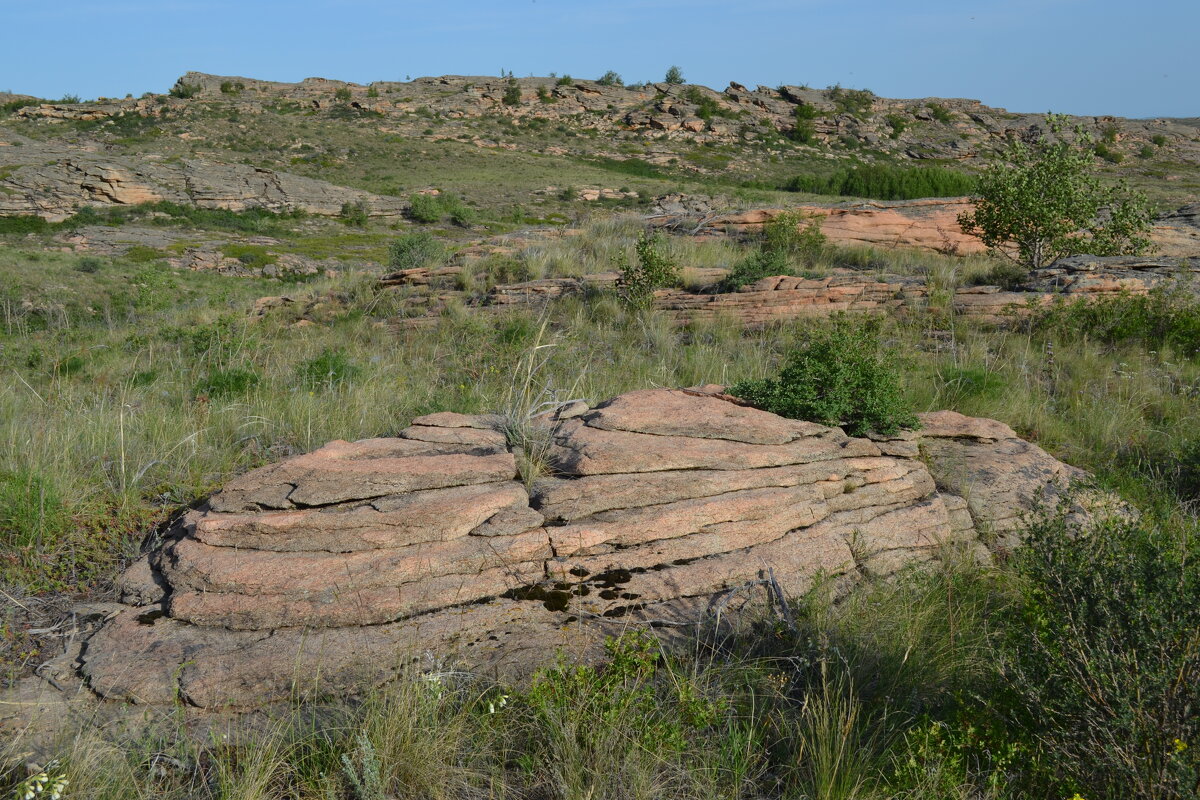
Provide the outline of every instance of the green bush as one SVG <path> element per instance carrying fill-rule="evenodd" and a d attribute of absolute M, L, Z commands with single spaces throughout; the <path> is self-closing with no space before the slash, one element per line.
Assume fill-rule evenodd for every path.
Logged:
<path fill-rule="evenodd" d="M 249 268 L 260 269 L 274 263 L 278 260 L 278 256 L 268 250 L 265 246 L 232 242 L 221 245 L 221 250 L 224 256 L 235 258 L 241 263 Z"/>
<path fill-rule="evenodd" d="M 926 108 L 933 119 L 944 124 L 950 124 L 953 120 L 953 113 L 943 105 L 936 103 L 928 103 Z"/>
<path fill-rule="evenodd" d="M 672 65 L 667 71 L 664 78 L 664 82 L 668 84 L 675 85 L 683 84 L 685 80 L 680 68 L 678 66 Z"/>
<path fill-rule="evenodd" d="M 202 88 L 198 85 L 188 84 L 181 81 L 173 86 L 168 92 L 171 97 L 182 99 L 189 99 L 199 94 Z M 72 102 L 79 102 L 76 96 Z"/>
<path fill-rule="evenodd" d="M 735 264 L 721 284 L 721 290 L 728 292 L 770 276 L 791 276 L 795 274 L 791 261 L 783 252 L 759 248 Z"/>
<path fill-rule="evenodd" d="M 84 256 L 78 260 L 75 267 L 76 271 L 87 274 L 94 274 L 100 271 L 103 266 L 103 261 L 99 258 L 92 256 Z"/>
<path fill-rule="evenodd" d="M 1151 142 L 1155 145 L 1161 147 L 1167 145 L 1167 137 L 1162 134 L 1156 134 L 1151 137 Z"/>
<path fill-rule="evenodd" d="M 235 82 L 226 80 L 220 84 L 220 89 L 221 93 L 231 95 L 237 95 L 242 93 L 246 88 L 243 82 Z"/>
<path fill-rule="evenodd" d="M 1107 162 L 1114 164 L 1121 163 L 1124 159 L 1124 155 L 1110 148 L 1106 142 L 1100 142 L 1095 144 L 1094 151 L 1096 156 Z"/>
<path fill-rule="evenodd" d="M 621 275 L 618 284 L 622 300 L 634 308 L 649 308 L 652 304 L 654 289 L 677 285 L 680 279 L 679 265 L 664 251 L 665 242 L 659 234 L 650 235 L 643 231 L 635 244 L 636 259 L 632 263 L 623 252 L 616 262 Z"/>
<path fill-rule="evenodd" d="M 1139 158 L 1148 159 L 1155 157 L 1155 150 L 1151 145 L 1147 144 L 1141 147 L 1138 152 Z"/>
<path fill-rule="evenodd" d="M 357 201 L 348 201 L 342 204 L 339 214 L 339 217 L 344 224 L 356 227 L 365 227 L 369 219 L 369 208 L 363 200 Z"/>
<path fill-rule="evenodd" d="M 417 222 L 426 224 L 438 222 L 442 219 L 444 213 L 442 205 L 437 196 L 428 194 L 414 194 L 410 196 L 410 207 L 408 213 L 409 217 Z"/>
<path fill-rule="evenodd" d="M 510 79 L 507 87 L 503 95 L 502 101 L 505 105 L 512 106 L 520 105 L 522 97 L 522 93 L 519 85 L 514 79 Z"/>
<path fill-rule="evenodd" d="M 446 255 L 445 246 L 431 234 L 426 232 L 416 232 L 400 236 L 392 242 L 389 248 L 389 264 L 393 269 L 402 270 L 417 268 L 441 262 Z"/>
<path fill-rule="evenodd" d="M 1084 524 L 1073 519 L 1068 501 L 1033 518 L 1014 563 L 1025 587 L 1016 613 L 1004 616 L 998 642 L 1002 672 L 1015 699 L 1015 720 L 1030 731 L 1047 771 L 1062 781 L 1061 795 L 1081 791 L 1090 799 L 1157 798 L 1172 800 L 1194 799 L 1200 770 L 1200 616 L 1200 539 L 1192 523 L 1167 522 L 1151 517 L 1114 517 Z"/>
<path fill-rule="evenodd" d="M 902 135 L 909 125 L 908 119 L 902 115 L 898 114 L 888 114 L 885 119 L 890 129 L 889 139 L 897 139 Z"/>
<path fill-rule="evenodd" d="M 340 102 L 349 102 L 352 98 L 352 91 L 347 87 L 341 87 L 334 91 L 333 97 Z"/>
<path fill-rule="evenodd" d="M 596 80 L 598 84 L 606 86 L 623 86 L 624 84 L 622 77 L 615 71 L 609 70 Z"/>
<path fill-rule="evenodd" d="M 836 107 L 839 113 L 861 116 L 870 112 L 875 98 L 874 93 L 869 90 L 846 90 L 839 85 L 835 85 L 827 90 L 827 97 Z"/>
<path fill-rule="evenodd" d="M 786 134 L 788 138 L 802 144 L 810 144 L 815 136 L 815 120 L 819 114 L 815 106 L 801 102 L 793 109 L 794 125 Z"/>
<path fill-rule="evenodd" d="M 798 259 L 807 266 L 813 266 L 827 247 L 827 238 L 821 231 L 821 217 L 810 217 L 799 211 L 791 211 L 778 214 L 764 225 L 762 236 L 762 246 L 765 251 L 781 253 L 790 259 Z"/>
<path fill-rule="evenodd" d="M 562 86 L 569 86 L 573 84 L 573 79 L 569 74 L 565 74 L 558 78 L 555 85 Z"/>
<path fill-rule="evenodd" d="M 361 372 L 361 368 L 353 362 L 342 349 L 325 349 L 317 356 L 301 363 L 297 371 L 298 381 L 300 385 L 311 390 L 323 389 L 332 390 L 349 383 Z"/>
<path fill-rule="evenodd" d="M 552 96 L 545 86 L 538 86 L 536 93 L 539 101 L 545 104 L 552 104 L 558 101 L 553 95 Z"/>
<path fill-rule="evenodd" d="M 713 98 L 705 93 L 696 86 L 687 88 L 682 97 L 688 102 L 697 106 L 696 115 L 702 119 L 709 120 L 715 116 L 724 117 L 734 117 L 735 113 L 722 106 Z"/>
<path fill-rule="evenodd" d="M 976 191 L 976 181 L 973 176 L 943 167 L 901 167 L 884 164 L 863 164 L 856 167 L 842 167 L 827 175 L 798 175 L 781 186 L 782 190 L 837 196 L 864 197 L 883 200 L 902 200 L 929 197 L 961 196 Z"/>
<path fill-rule="evenodd" d="M 260 377 L 257 373 L 250 370 L 237 368 L 211 369 L 194 387 L 192 393 L 196 399 L 206 398 L 212 400 L 237 398 L 249 393 L 260 381 Z"/>
<path fill-rule="evenodd" d="M 842 427 L 853 436 L 871 431 L 886 434 L 917 427 L 918 422 L 902 392 L 896 367 L 897 355 L 885 349 L 880 342 L 880 324 L 878 319 L 838 316 L 829 327 L 820 329 L 789 355 L 778 377 L 738 382 L 729 388 L 729 392 L 756 407 L 786 417 Z"/>

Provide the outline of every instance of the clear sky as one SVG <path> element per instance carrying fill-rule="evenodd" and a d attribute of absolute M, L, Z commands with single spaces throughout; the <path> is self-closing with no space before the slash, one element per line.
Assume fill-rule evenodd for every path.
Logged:
<path fill-rule="evenodd" d="M 748 84 L 866 87 L 885 97 L 970 97 L 1015 111 L 1131 116 L 1200 116 L 1200 0 L 683 0 L 287 0 L 0 0 L 0 19 L 7 30 L 0 53 L 0 89 L 53 98 L 72 93 L 88 98 L 165 90 L 186 70 L 289 81 L 315 76 L 363 82 L 442 74 L 496 75 L 503 68 L 520 76 L 556 73 L 593 78 L 612 68 L 629 81 L 660 80 L 669 65 L 679 64 L 687 80 L 721 89 L 732 80 Z"/>

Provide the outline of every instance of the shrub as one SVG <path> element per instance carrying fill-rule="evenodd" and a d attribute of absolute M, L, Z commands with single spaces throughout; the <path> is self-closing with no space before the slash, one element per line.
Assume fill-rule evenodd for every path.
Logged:
<path fill-rule="evenodd" d="M 1095 155 L 1105 161 L 1114 164 L 1121 163 L 1124 159 L 1124 155 L 1112 149 L 1104 142 L 1100 142 L 1095 145 L 1094 150 Z"/>
<path fill-rule="evenodd" d="M 412 194 L 410 198 L 410 207 L 408 213 L 411 219 L 420 223 L 435 223 L 442 219 L 443 213 L 442 205 L 437 196 L 428 194 Z"/>
<path fill-rule="evenodd" d="M 698 87 L 688 87 L 683 96 L 686 101 L 697 105 L 696 115 L 702 119 L 708 120 L 715 116 L 726 117 L 731 117 L 735 114 L 719 104 L 715 99 L 701 91 Z"/>
<path fill-rule="evenodd" d="M 889 139 L 897 139 L 902 135 L 909 125 L 907 118 L 899 114 L 888 114 L 885 119 L 890 129 Z"/>
<path fill-rule="evenodd" d="M 721 291 L 733 291 L 743 286 L 751 284 L 766 277 L 775 276 L 790 276 L 795 274 L 791 262 L 783 252 L 760 248 L 736 263 L 721 284 Z"/>
<path fill-rule="evenodd" d="M 623 86 L 624 84 L 622 77 L 615 71 L 609 70 L 600 77 L 597 81 L 598 84 L 606 86 Z"/>
<path fill-rule="evenodd" d="M 87 274 L 93 274 L 99 272 L 103 265 L 102 259 L 92 256 L 84 256 L 77 261 L 75 268 L 78 271 Z"/>
<path fill-rule="evenodd" d="M 297 371 L 298 381 L 301 386 L 313 390 L 319 389 L 332 390 L 350 382 L 361 372 L 361 368 L 352 361 L 342 349 L 325 349 L 317 356 L 301 363 Z"/>
<path fill-rule="evenodd" d="M 222 94 L 237 95 L 241 93 L 245 90 L 245 85 L 241 82 L 223 81 L 220 85 L 220 90 Z"/>
<path fill-rule="evenodd" d="M 1155 145 L 1161 147 L 1166 145 L 1167 141 L 1167 137 L 1162 134 L 1156 134 L 1151 137 L 1151 142 Z"/>
<path fill-rule="evenodd" d="M 539 86 L 537 89 L 537 96 L 540 102 L 547 104 L 551 104 L 557 102 L 556 98 L 552 95 L 549 92 L 545 86 Z"/>
<path fill-rule="evenodd" d="M 344 224 L 356 227 L 365 227 L 369 219 L 369 210 L 367 205 L 363 200 L 357 201 L 348 201 L 343 203 L 339 213 L 339 217 Z"/>
<path fill-rule="evenodd" d="M 1025 584 L 1016 614 L 1005 615 L 998 641 L 1001 669 L 1016 700 L 1016 719 L 1032 733 L 1048 771 L 1062 779 L 1064 791 L 1087 792 L 1088 798 L 1193 798 L 1200 772 L 1200 715 L 1200 606 L 1194 601 L 1200 591 L 1200 540 L 1190 526 L 1151 518 L 1113 517 L 1082 524 L 1072 517 L 1068 501 L 1033 518 L 1014 563 Z"/>
<path fill-rule="evenodd" d="M 779 187 L 785 190 L 839 196 L 866 197 L 883 200 L 898 200 L 934 197 L 958 196 L 974 192 L 977 183 L 973 176 L 943 167 L 900 167 L 884 164 L 866 164 L 855 167 L 843 167 L 827 175 L 798 175 Z"/>
<path fill-rule="evenodd" d="M 565 74 L 556 80 L 556 85 L 561 86 L 568 86 L 573 84 L 573 79 L 569 74 Z"/>
<path fill-rule="evenodd" d="M 1172 346 L 1182 355 L 1192 358 L 1200 357 L 1200 302 L 1184 287 L 1159 286 L 1153 289 L 1146 295 L 1121 294 L 1089 300 L 1057 303 L 1033 320 L 1033 330 L 1067 338 L 1086 336 L 1110 344 L 1136 342 L 1146 347 L 1156 349 L 1164 345 Z"/>
<path fill-rule="evenodd" d="M 35 215 L 16 215 L 14 216 L 0 216 L 0 235 L 11 234 L 45 233 L 52 230 L 52 225 L 44 219 Z"/>
<path fill-rule="evenodd" d="M 635 245 L 636 260 L 631 263 L 623 252 L 617 263 L 620 273 L 618 285 L 622 299 L 630 306 L 636 308 L 648 308 L 652 305 L 654 289 L 675 285 L 680 281 L 679 265 L 664 251 L 664 241 L 659 234 L 649 235 L 643 230 Z"/>
<path fill-rule="evenodd" d="M 815 127 L 814 120 L 818 117 L 818 112 L 814 105 L 802 103 L 796 106 L 793 111 L 794 123 L 792 129 L 785 134 L 792 140 L 804 144 L 810 144 L 815 135 Z"/>
<path fill-rule="evenodd" d="M 221 246 L 221 250 L 224 256 L 235 258 L 241 263 L 249 268 L 260 269 L 274 263 L 278 260 L 278 256 L 270 252 L 265 246 L 230 242 Z"/>
<path fill-rule="evenodd" d="M 948 124 L 953 121 L 953 113 L 943 105 L 936 103 L 928 103 L 926 108 L 933 119 L 944 124 Z"/>
<path fill-rule="evenodd" d="M 799 211 L 780 213 L 764 225 L 762 247 L 769 252 L 778 252 L 791 259 L 798 259 L 811 267 L 821 255 L 827 244 L 827 238 L 821 231 L 821 219 L 817 217 L 810 217 Z"/>
<path fill-rule="evenodd" d="M 1153 158 L 1155 154 L 1155 150 L 1151 145 L 1147 144 L 1141 147 L 1138 152 L 1139 158 L 1146 159 Z"/>
<path fill-rule="evenodd" d="M 229 369 L 212 369 L 194 386 L 192 394 L 197 399 L 206 398 L 212 400 L 234 398 L 245 395 L 261 382 L 258 374 L 250 370 L 237 368 Z"/>
<path fill-rule="evenodd" d="M 918 422 L 902 393 L 895 365 L 897 355 L 884 349 L 880 341 L 879 319 L 851 319 L 839 315 L 830 327 L 820 329 L 788 356 L 779 377 L 738 382 L 729 388 L 729 392 L 756 407 L 786 417 L 842 427 L 853 436 L 871 431 L 890 435 L 901 429 L 917 427 Z"/>
<path fill-rule="evenodd" d="M 445 248 L 434 236 L 426 232 L 417 232 L 401 236 L 391 243 L 389 250 L 389 263 L 392 268 L 402 270 L 423 267 L 436 262 L 440 262 L 445 256 Z"/>
<path fill-rule="evenodd" d="M 341 102 L 349 102 L 352 98 L 352 91 L 347 87 L 341 87 L 334 91 L 334 98 Z"/>
<path fill-rule="evenodd" d="M 960 214 L 958 221 L 964 232 L 977 234 L 994 253 L 1009 258 L 1029 269 L 1037 269 L 1059 257 L 1075 253 L 1088 252 L 1095 255 L 1137 254 L 1150 245 L 1145 236 L 1151 220 L 1147 197 L 1123 184 L 1104 186 L 1092 173 L 1092 149 L 1090 139 L 1077 128 L 1075 142 L 1064 135 L 1065 118 L 1051 114 L 1047 120 L 1055 139 L 1044 136 L 1029 145 L 1016 137 L 1010 140 L 1004 162 L 992 164 L 980 177 L 975 212 Z"/>
<path fill-rule="evenodd" d="M 522 93 L 519 85 L 515 79 L 510 79 L 507 87 L 503 95 L 502 101 L 505 105 L 514 106 L 520 105 L 522 97 Z"/>
<path fill-rule="evenodd" d="M 846 90 L 839 85 L 835 85 L 827 90 L 827 96 L 837 109 L 841 113 L 859 116 L 869 113 L 873 105 L 875 94 L 869 90 Z"/>
<path fill-rule="evenodd" d="M 169 90 L 169 96 L 181 99 L 189 99 L 199 94 L 202 88 L 198 85 L 190 84 L 179 81 Z M 70 102 L 79 102 L 78 98 L 74 97 Z M 66 98 L 62 102 L 68 102 Z"/>
<path fill-rule="evenodd" d="M 685 80 L 680 68 L 678 66 L 672 65 L 667 71 L 664 77 L 664 82 L 673 85 L 679 85 L 684 84 Z"/>

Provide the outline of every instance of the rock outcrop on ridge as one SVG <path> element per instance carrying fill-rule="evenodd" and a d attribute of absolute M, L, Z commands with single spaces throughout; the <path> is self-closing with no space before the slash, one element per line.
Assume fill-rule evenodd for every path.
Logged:
<path fill-rule="evenodd" d="M 952 547 L 983 561 L 1016 544 L 1019 517 L 1041 496 L 1048 502 L 1083 473 L 1059 462 L 1000 423 L 944 412 L 922 415 L 923 428 L 893 437 L 853 438 L 836 428 L 783 418 L 742 405 L 712 388 L 632 391 L 593 408 L 577 402 L 542 420 L 554 473 L 525 488 L 497 417 L 438 413 L 419 418 L 396 437 L 337 443 L 242 475 L 186 518 L 163 546 L 131 567 L 122 580 L 122 604 L 57 674 L 60 685 L 75 670 L 84 694 L 108 701 L 154 706 L 181 702 L 200 709 L 249 708 L 311 692 L 346 694 L 384 683 L 414 659 L 512 676 L 526 674 L 564 648 L 583 658 L 620 625 L 701 622 L 709 604 L 747 587 L 769 569 L 785 592 L 799 595 L 823 575 L 841 592 L 867 577 L 890 575 L 912 563 L 937 559 Z"/>

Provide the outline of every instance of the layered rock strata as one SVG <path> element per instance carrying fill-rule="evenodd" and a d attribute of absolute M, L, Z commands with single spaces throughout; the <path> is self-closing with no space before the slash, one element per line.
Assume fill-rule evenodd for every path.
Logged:
<path fill-rule="evenodd" d="M 936 559 L 950 546 L 988 560 L 989 547 L 1012 547 L 1019 515 L 1081 475 L 998 423 L 945 412 L 923 416 L 922 430 L 874 440 L 744 407 L 715 387 L 630 392 L 589 410 L 579 402 L 544 419 L 554 473 L 525 489 L 497 418 L 442 413 L 419 418 L 396 437 L 337 443 L 245 474 L 189 515 L 165 546 L 133 566 L 123 579 L 123 607 L 89 641 L 77 665 L 92 692 L 107 700 L 151 704 L 181 701 L 201 708 L 250 707 L 310 691 L 349 693 L 385 682 L 413 658 L 449 658 L 479 670 L 522 675 L 565 648 L 587 654 L 614 625 L 653 621 L 696 622 L 707 603 L 772 571 L 786 592 L 801 593 L 822 575 L 845 589 L 866 576 L 888 576 L 910 563 Z"/>

